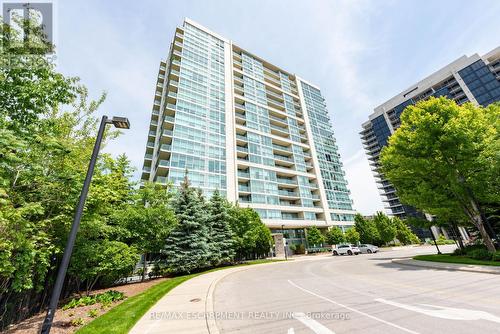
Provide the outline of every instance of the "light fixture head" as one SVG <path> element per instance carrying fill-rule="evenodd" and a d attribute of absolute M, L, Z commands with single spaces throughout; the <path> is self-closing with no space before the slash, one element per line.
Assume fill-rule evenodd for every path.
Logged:
<path fill-rule="evenodd" d="M 112 119 L 111 121 L 114 126 L 119 129 L 129 129 L 130 127 L 130 123 L 127 117 L 112 117 Z"/>

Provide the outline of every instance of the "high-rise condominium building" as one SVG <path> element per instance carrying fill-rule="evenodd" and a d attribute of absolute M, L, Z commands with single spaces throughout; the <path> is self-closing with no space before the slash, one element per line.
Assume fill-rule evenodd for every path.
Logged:
<path fill-rule="evenodd" d="M 402 217 L 418 215 L 414 208 L 403 205 L 400 201 L 393 186 L 384 177 L 379 171 L 379 155 L 382 148 L 387 145 L 388 139 L 400 125 L 400 115 L 407 106 L 432 96 L 445 96 L 461 104 L 468 102 L 484 106 L 500 100 L 500 46 L 481 57 L 475 53 L 472 57 L 463 56 L 431 75 L 415 84 L 376 108 L 367 122 L 363 123 L 360 135 L 382 196 L 388 210 L 395 216 Z"/>
<path fill-rule="evenodd" d="M 160 64 L 142 175 L 142 179 L 162 183 L 171 182 L 177 187 L 181 182 L 187 168 L 191 185 L 201 188 L 208 197 L 216 188 L 231 201 L 254 208 L 269 227 L 280 232 L 283 226 L 288 238 L 297 243 L 303 241 L 305 227 L 352 226 L 354 214 L 345 176 L 324 99 L 319 88 L 243 49 L 232 42 L 186 18 L 181 28 L 176 29 L 167 59 Z"/>

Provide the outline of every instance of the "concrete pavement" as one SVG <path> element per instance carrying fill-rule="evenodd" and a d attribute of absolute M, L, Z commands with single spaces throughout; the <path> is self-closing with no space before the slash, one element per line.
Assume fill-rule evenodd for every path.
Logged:
<path fill-rule="evenodd" d="M 431 247 L 417 247 L 417 248 L 392 251 L 369 255 L 334 257 L 308 262 L 291 262 L 281 266 L 270 266 L 233 274 L 221 280 L 215 290 L 215 311 L 222 315 L 229 313 L 241 314 L 240 318 L 235 320 L 220 318 L 216 321 L 220 333 L 319 333 L 323 334 L 340 333 L 454 333 L 500 333 L 500 277 L 496 275 L 456 271 L 448 271 L 402 265 L 392 262 L 393 258 L 405 258 L 418 254 L 435 252 Z M 444 246 L 442 251 L 452 251 L 451 247 Z"/>
<path fill-rule="evenodd" d="M 500 276 L 496 275 L 466 272 L 440 271 L 431 268 L 413 267 L 391 262 L 395 258 L 406 258 L 419 254 L 434 253 L 433 247 L 417 247 L 367 255 L 334 257 L 328 256 L 303 257 L 293 261 L 232 268 L 199 276 L 182 284 L 161 299 L 136 325 L 130 333 L 138 334 L 177 333 L 315 333 L 319 334 L 354 333 L 500 333 Z"/>
<path fill-rule="evenodd" d="M 198 276 L 185 282 L 173 289 L 156 303 L 136 324 L 129 333 L 134 334 L 186 333 L 207 333 L 214 334 L 219 332 L 215 320 L 214 302 L 213 298 L 215 288 L 220 280 L 232 274 L 265 266 L 287 264 L 284 262 L 271 262 L 256 265 L 236 267 L 221 270 Z M 298 262 L 320 260 L 330 256 L 326 254 L 310 257 L 302 257 L 292 261 Z"/>

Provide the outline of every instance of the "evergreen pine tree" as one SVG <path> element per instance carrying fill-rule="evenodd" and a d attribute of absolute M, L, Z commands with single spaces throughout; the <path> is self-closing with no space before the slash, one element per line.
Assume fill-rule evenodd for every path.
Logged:
<path fill-rule="evenodd" d="M 187 172 L 186 175 L 173 204 L 173 208 L 177 218 L 177 224 L 167 239 L 166 254 L 167 258 L 167 262 L 171 270 L 177 273 L 189 273 L 209 266 L 209 249 L 207 240 L 208 234 L 208 230 L 206 224 L 206 213 L 203 209 L 203 203 L 196 190 L 190 187 Z"/>
<path fill-rule="evenodd" d="M 220 194 L 218 190 L 216 190 L 211 197 L 208 207 L 208 217 L 207 224 L 209 231 L 209 244 L 211 261 L 212 265 L 216 265 L 233 262 L 235 254 L 233 237 L 230 225 L 231 216 L 228 211 L 228 206 L 224 199 Z"/>

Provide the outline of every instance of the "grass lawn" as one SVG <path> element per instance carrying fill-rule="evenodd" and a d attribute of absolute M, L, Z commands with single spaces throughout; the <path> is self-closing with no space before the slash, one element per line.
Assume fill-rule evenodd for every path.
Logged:
<path fill-rule="evenodd" d="M 78 334 L 126 334 L 144 314 L 161 298 L 171 290 L 180 284 L 192 278 L 210 272 L 235 267 L 233 266 L 213 269 L 199 273 L 175 277 L 164 282 L 158 284 L 139 294 L 127 299 L 122 303 L 113 308 L 106 313 L 94 320 L 77 331 Z M 249 261 L 236 266 L 244 266 L 271 262 L 282 261 L 280 260 L 260 259 L 262 260 Z"/>
<path fill-rule="evenodd" d="M 437 262 L 450 263 L 464 264 L 477 265 L 500 266 L 500 262 L 496 261 L 475 260 L 465 256 L 453 256 L 449 254 L 443 254 L 441 255 L 416 255 L 413 259 L 417 260 Z"/>

